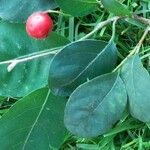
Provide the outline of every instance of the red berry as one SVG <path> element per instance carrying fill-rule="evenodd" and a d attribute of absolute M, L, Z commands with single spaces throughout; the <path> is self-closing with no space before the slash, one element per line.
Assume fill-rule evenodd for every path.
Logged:
<path fill-rule="evenodd" d="M 39 39 L 42 39 L 47 37 L 50 31 L 51 33 L 53 26 L 53 22 L 51 18 L 47 13 L 41 12 L 37 12 L 33 13 L 27 20 L 26 25 L 26 30 L 28 34 L 32 37 Z"/>

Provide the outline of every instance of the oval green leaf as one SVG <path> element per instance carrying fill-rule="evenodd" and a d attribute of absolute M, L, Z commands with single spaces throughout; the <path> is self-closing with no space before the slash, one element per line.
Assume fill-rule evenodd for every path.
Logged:
<path fill-rule="evenodd" d="M 116 65 L 117 57 L 116 47 L 113 41 L 111 41 L 108 43 L 103 41 L 93 40 L 86 40 L 84 41 L 80 41 L 72 43 L 68 45 L 55 55 L 53 60 L 52 61 L 50 66 L 49 79 L 49 86 L 52 91 L 55 95 L 65 96 L 69 96 L 75 89 L 77 87 L 81 84 L 87 81 L 87 79 L 91 79 L 102 74 L 110 72 L 115 66 Z"/>
<path fill-rule="evenodd" d="M 128 10 L 126 6 L 122 4 L 115 0 L 101 0 L 102 3 L 105 8 L 112 13 L 118 16 L 131 16 L 131 12 Z"/>
<path fill-rule="evenodd" d="M 121 118 L 122 114 L 125 109 L 127 101 L 127 96 L 124 84 L 118 74 L 114 73 L 110 74 L 108 74 L 100 76 L 92 80 L 85 83 L 77 88 L 71 95 L 65 109 L 65 114 L 64 121 L 67 128 L 70 131 L 74 134 L 79 136 L 86 137 L 92 137 L 100 135 L 106 132 Z"/>
<path fill-rule="evenodd" d="M 131 57 L 130 57 L 123 66 L 121 70 L 121 76 L 126 86 L 127 91 L 129 99 L 129 107 L 131 115 L 141 121 L 146 122 L 150 122 L 150 114 L 149 116 L 150 110 L 150 78 L 149 74 L 145 68 L 144 68 L 138 55 L 136 55 Z"/>
<path fill-rule="evenodd" d="M 95 0 L 70 0 L 72 1 L 68 0 L 56 0 L 57 3 L 64 12 L 69 14 L 73 16 L 81 16 L 86 15 L 95 10 L 97 5 L 97 1 Z"/>
<path fill-rule="evenodd" d="M 54 148 L 58 149 L 63 142 L 66 134 L 66 130 L 64 126 L 63 119 L 64 109 L 66 101 L 67 100 L 63 98 L 59 98 L 52 95 L 47 88 L 43 88 L 36 91 L 30 94 L 17 102 L 10 108 L 8 112 L 4 114 L 0 120 L 0 138 L 1 136 L 0 144 L 1 149 L 6 150 L 46 150 Z"/>
<path fill-rule="evenodd" d="M 44 11 L 50 9 L 56 8 L 57 5 L 56 4 L 54 0 L 32 0 L 34 1 L 26 0 L 0 0 L 0 17 L 5 20 L 8 20 L 12 22 L 25 22 L 26 20 L 33 12 L 38 11 Z"/>
<path fill-rule="evenodd" d="M 21 57 L 48 49 L 56 47 L 67 44 L 68 40 L 55 33 L 52 33 L 47 39 L 43 40 L 36 40 L 29 37 L 26 33 L 24 24 L 16 24 L 2 23 L 1 21 L 0 26 L 0 58 L 0 95 L 4 96 L 17 97 L 21 97 L 29 93 L 30 92 L 35 90 L 46 86 L 47 84 L 50 61 L 52 57 L 52 55 L 37 59 L 32 60 L 32 61 L 19 64 L 10 72 L 7 71 L 7 65 L 1 65 L 1 61 L 6 61 L 11 59 L 15 59 L 19 57 Z"/>

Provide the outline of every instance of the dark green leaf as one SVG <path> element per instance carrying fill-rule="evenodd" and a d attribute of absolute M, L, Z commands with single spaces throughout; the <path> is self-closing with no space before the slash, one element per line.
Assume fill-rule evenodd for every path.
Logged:
<path fill-rule="evenodd" d="M 101 0 L 102 3 L 105 8 L 112 13 L 119 16 L 131 16 L 131 12 L 123 5 L 117 1 L 115 0 Z"/>
<path fill-rule="evenodd" d="M 5 150 L 47 150 L 52 148 L 50 147 L 59 148 L 62 143 L 63 143 L 65 135 L 66 135 L 66 131 L 64 127 L 63 118 L 64 109 L 66 100 L 63 98 L 59 98 L 54 96 L 49 92 L 47 88 L 43 88 L 34 92 L 22 99 L 17 102 L 8 112 L 4 114 L 0 120 L 0 149 Z"/>
<path fill-rule="evenodd" d="M 84 137 L 90 137 L 97 136 L 106 132 L 113 126 L 113 124 L 121 118 L 122 114 L 125 109 L 127 101 L 127 96 L 124 84 L 118 74 L 114 73 L 110 74 L 108 74 L 100 76 L 92 80 L 85 83 L 77 88 L 70 97 L 69 101 L 67 103 L 65 110 L 65 124 L 66 126 L 73 134 Z"/>
<path fill-rule="evenodd" d="M 126 86 L 127 91 L 129 98 L 129 105 L 130 111 L 132 116 L 144 122 L 149 122 L 150 120 L 150 114 L 149 116 L 150 110 L 150 78 L 149 74 L 145 68 L 144 68 L 138 55 L 137 55 L 130 57 L 123 66 L 121 72 L 121 76 Z"/>
<path fill-rule="evenodd" d="M 27 0 L 0 0 L 0 17 L 4 19 L 4 20 L 8 20 L 12 22 L 22 22 L 26 21 L 26 20 L 33 12 L 38 11 L 42 11 L 50 9 L 56 8 L 56 2 L 55 4 L 54 0 L 31 0 L 33 1 Z"/>
<path fill-rule="evenodd" d="M 51 56 L 46 56 L 48 57 L 45 57 L 28 62 L 19 64 L 10 72 L 7 71 L 7 65 L 0 65 L 0 95 L 4 96 L 17 97 L 21 97 L 29 93 L 30 92 L 45 86 L 46 84 L 47 86 L 48 75 Z M 55 33 L 52 33 L 47 39 L 43 40 L 36 40 L 31 38 L 27 36 L 25 29 L 25 25 L 23 24 L 18 24 L 0 23 L 0 62 L 5 61 L 27 55 L 35 52 L 42 51 L 45 49 L 47 49 L 59 46 L 64 45 L 69 42 L 66 39 L 60 36 Z"/>
<path fill-rule="evenodd" d="M 96 0 L 56 0 L 56 1 L 60 7 L 63 11 L 74 16 L 88 15 L 86 14 L 88 14 L 96 9 L 97 4 Z"/>
<path fill-rule="evenodd" d="M 50 88 L 55 95 L 67 96 L 71 94 L 76 87 L 83 83 L 87 81 L 87 79 L 91 79 L 102 74 L 109 72 L 113 69 L 116 64 L 117 58 L 116 47 L 113 41 L 111 41 L 107 43 L 103 41 L 93 40 L 84 40 L 86 41 L 81 41 L 72 43 L 68 45 L 57 54 L 55 56 L 51 63 L 50 67 L 49 80 L 49 84 Z"/>

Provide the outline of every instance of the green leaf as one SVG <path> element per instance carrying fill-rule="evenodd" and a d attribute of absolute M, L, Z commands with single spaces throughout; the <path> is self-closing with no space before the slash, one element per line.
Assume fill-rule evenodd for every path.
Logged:
<path fill-rule="evenodd" d="M 141 28 L 145 29 L 147 25 L 133 18 L 127 18 L 126 21 L 133 25 L 138 27 Z"/>
<path fill-rule="evenodd" d="M 0 96 L 0 103 L 4 101 L 6 98 L 7 97 Z"/>
<path fill-rule="evenodd" d="M 65 116 L 64 118 L 67 129 L 71 131 L 73 134 L 84 137 L 92 137 L 100 135 L 106 132 L 121 118 L 122 114 L 125 109 L 127 101 L 127 96 L 124 84 L 119 75 L 115 73 L 110 73 L 112 74 L 105 74 L 85 83 L 77 88 L 71 95 L 65 109 Z"/>
<path fill-rule="evenodd" d="M 95 144 L 76 144 L 76 147 L 81 150 L 99 150 L 99 146 Z"/>
<path fill-rule="evenodd" d="M 144 122 L 149 122 L 150 120 L 150 114 L 149 116 L 150 110 L 150 78 L 149 74 L 145 68 L 144 68 L 138 55 L 136 55 L 131 57 L 130 57 L 123 66 L 121 70 L 121 76 L 126 86 L 127 91 L 129 99 L 129 108 L 132 116 Z"/>
<path fill-rule="evenodd" d="M 70 0 L 72 1 L 68 0 L 56 0 L 57 3 L 64 12 L 72 15 L 73 16 L 81 16 L 86 15 L 90 13 L 96 9 L 97 4 L 96 0 Z"/>
<path fill-rule="evenodd" d="M 81 84 L 87 81 L 87 79 L 91 79 L 102 74 L 110 72 L 114 67 L 116 64 L 117 58 L 116 47 L 113 41 L 111 41 L 108 43 L 103 41 L 93 40 L 86 40 L 84 41 L 80 41 L 72 43 L 68 45 L 55 55 L 53 60 L 52 61 L 50 66 L 49 79 L 49 86 L 52 91 L 55 95 L 66 96 L 70 95 L 74 90 L 77 87 Z"/>
<path fill-rule="evenodd" d="M 59 148 L 62 143 L 63 143 L 65 135 L 66 135 L 66 131 L 64 127 L 63 118 L 64 109 L 66 101 L 64 98 L 59 98 L 52 95 L 47 88 L 43 88 L 36 91 L 30 94 L 17 102 L 16 103 L 16 104 L 12 106 L 8 112 L 4 114 L 0 120 L 0 138 L 1 136 L 0 145 L 1 149 L 6 150 L 47 150 L 52 148 L 50 147 Z"/>
<path fill-rule="evenodd" d="M 35 59 L 29 62 L 27 62 L 19 64 L 10 72 L 7 71 L 7 65 L 0 65 L 0 95 L 8 97 L 21 97 L 29 93 L 30 92 L 45 86 L 48 84 L 47 79 L 48 81 L 48 76 L 50 61 L 52 57 L 52 54 L 51 56 L 47 56 L 39 59 Z M 67 44 L 68 40 L 55 33 L 51 33 L 51 34 L 47 39 L 43 40 L 36 40 L 29 37 L 26 33 L 24 24 L 16 24 L 2 23 L 1 21 L 0 26 L 0 58 L 0 62 L 5 61 L 23 56 L 25 56 L 37 52 Z"/>
<path fill-rule="evenodd" d="M 50 9 L 56 8 L 57 5 L 56 4 L 54 1 L 55 0 L 32 0 L 34 1 L 26 0 L 0 0 L 0 17 L 5 20 L 8 20 L 12 22 L 25 22 L 26 20 L 33 12 L 38 11 L 44 11 Z"/>
<path fill-rule="evenodd" d="M 118 16 L 131 16 L 131 12 L 127 9 L 127 7 L 115 0 L 101 0 L 102 3 L 105 8 L 112 13 Z"/>

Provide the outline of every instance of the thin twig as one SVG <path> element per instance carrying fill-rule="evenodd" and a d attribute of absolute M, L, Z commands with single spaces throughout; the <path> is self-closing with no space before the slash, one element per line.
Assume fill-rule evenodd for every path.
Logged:
<path fill-rule="evenodd" d="M 49 13 L 60 14 L 64 16 L 71 17 L 71 15 L 69 14 L 64 13 L 64 12 L 53 10 L 50 9 L 50 10 L 45 11 L 45 13 Z"/>
<path fill-rule="evenodd" d="M 79 41 L 84 40 L 90 37 L 99 30 L 108 24 L 114 21 L 120 19 L 118 18 L 120 17 L 117 16 L 113 17 L 105 21 L 98 23 L 94 29 L 89 33 L 85 36 L 80 39 L 79 40 Z"/>
<path fill-rule="evenodd" d="M 143 42 L 150 30 L 150 26 L 148 26 L 145 31 L 137 45 L 135 47 L 123 61 L 112 71 L 115 72 L 126 62 L 129 57 L 137 53 L 139 53 L 139 51 L 143 43 Z"/>
<path fill-rule="evenodd" d="M 52 55 L 50 54 L 54 55 L 59 52 L 59 50 L 63 48 L 63 47 L 60 48 L 54 51 L 50 51 L 46 52 L 48 51 L 42 53 L 29 56 L 22 58 L 15 59 L 2 62 L 0 62 L 0 65 L 5 64 L 9 64 L 9 66 L 7 68 L 8 72 L 12 71 L 16 65 L 20 63 L 29 61 L 35 59 L 49 55 Z M 100 29 L 107 25 L 108 24 L 113 21 L 113 22 L 117 23 L 115 22 L 120 18 L 118 17 L 115 17 L 111 18 L 105 21 L 99 23 L 95 28 L 95 29 L 88 34 L 82 38 L 77 41 L 81 41 L 86 39 L 91 36 Z"/>
<path fill-rule="evenodd" d="M 142 22 L 147 25 L 150 26 L 150 19 L 147 19 L 145 18 L 134 14 L 133 17 L 135 19 L 140 21 L 141 22 Z"/>
<path fill-rule="evenodd" d="M 116 18 L 113 22 L 112 29 L 112 35 L 111 40 L 114 40 L 116 32 L 116 24 L 119 18 L 120 17 Z"/>
<path fill-rule="evenodd" d="M 51 51 L 44 53 L 36 55 L 35 55 L 28 57 L 20 59 L 12 60 L 8 61 L 10 62 L 11 61 L 10 65 L 7 67 L 8 72 L 11 72 L 17 64 L 29 61 L 34 59 L 39 58 L 50 55 L 54 55 L 59 52 L 57 51 L 59 50 L 54 50 L 56 51 Z M 9 62 L 7 61 L 2 63 L 4 64 L 5 62 L 5 64 Z"/>
<path fill-rule="evenodd" d="M 5 64 L 9 64 L 8 68 L 7 68 L 9 72 L 12 71 L 15 66 L 20 63 L 28 61 L 42 57 L 50 55 L 54 55 L 60 51 L 64 46 L 61 47 L 56 50 L 56 48 L 53 49 L 55 49 L 54 51 L 50 50 L 46 51 L 48 50 L 42 51 L 44 52 L 39 52 L 25 56 L 19 58 L 6 61 L 0 62 L 0 65 Z M 113 17 L 105 21 L 98 23 L 94 29 L 88 34 L 77 41 L 81 41 L 86 39 L 90 37 L 99 30 L 108 24 L 112 22 L 114 27 L 117 21 L 120 17 L 116 16 L 114 17 Z M 149 28 L 148 27 L 145 31 L 145 32 L 138 44 L 135 48 L 136 48 L 137 52 L 138 52 L 143 42 L 143 41 L 148 33 L 149 32 Z M 133 17 L 138 20 L 150 25 L 150 20 L 142 17 L 140 17 L 136 15 L 133 16 Z M 134 49 L 129 55 L 130 56 L 134 54 L 135 53 Z M 52 11 L 55 13 L 60 13 L 62 12 Z M 116 68 L 117 70 L 119 66 L 120 67 L 121 64 L 122 66 L 122 63 Z M 113 35 L 112 37 L 114 37 Z"/>
<path fill-rule="evenodd" d="M 139 53 L 139 51 L 146 37 L 150 30 L 150 26 L 148 26 L 145 31 L 142 37 L 137 45 L 134 49 L 135 49 L 136 53 Z"/>
<path fill-rule="evenodd" d="M 33 55 L 34 56 L 38 55 L 39 56 L 46 53 L 48 55 L 52 55 L 50 54 L 55 55 L 59 50 L 60 48 L 61 50 L 62 46 L 60 47 L 49 49 L 48 49 L 41 51 L 36 52 L 26 55 L 19 57 L 18 58 L 5 61 L 0 62 L 0 65 L 8 64 L 12 63 L 16 60 L 21 60 L 27 58 L 33 57 L 34 59 Z"/>

